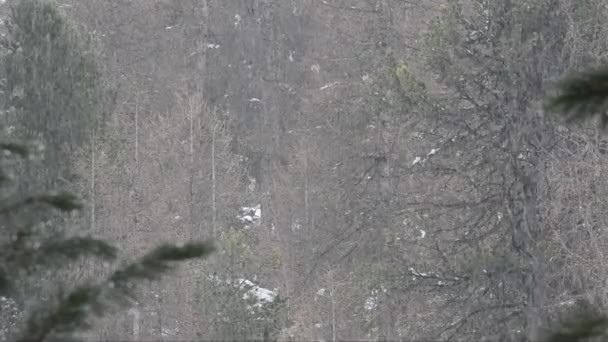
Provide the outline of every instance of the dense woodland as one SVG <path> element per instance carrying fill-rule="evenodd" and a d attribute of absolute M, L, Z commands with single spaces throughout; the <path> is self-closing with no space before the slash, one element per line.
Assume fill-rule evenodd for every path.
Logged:
<path fill-rule="evenodd" d="M 556 95 L 556 85 L 563 77 L 608 64 L 608 2 L 599 0 L 97 0 L 9 0 L 1 4 L 0 83 L 1 172 L 0 225 L 0 340 L 55 341 L 70 337 L 93 341 L 137 340 L 424 341 L 524 341 L 544 339 L 567 318 L 583 312 L 605 313 L 608 307 L 608 141 L 592 121 L 570 125 L 546 109 L 546 98 Z M 93 304 L 122 291 L 110 314 Z M 167 271 L 173 261 L 183 261 L 170 275 L 159 280 L 154 273 Z M 100 283 L 106 288 L 76 286 Z M 69 193 L 82 199 L 81 207 Z"/>

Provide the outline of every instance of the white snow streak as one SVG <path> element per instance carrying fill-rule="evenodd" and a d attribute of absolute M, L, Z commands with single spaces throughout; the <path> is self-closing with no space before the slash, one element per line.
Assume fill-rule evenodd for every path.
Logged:
<path fill-rule="evenodd" d="M 434 148 L 430 150 L 424 158 L 419 156 L 416 157 L 412 165 L 415 165 L 420 163 L 424 163 L 427 159 L 436 154 L 439 150 L 439 148 Z"/>
<path fill-rule="evenodd" d="M 332 82 L 334 83 L 327 84 L 321 87 L 320 90 L 325 90 L 330 88 L 334 86 L 339 84 L 339 82 Z"/>
<path fill-rule="evenodd" d="M 419 229 L 420 234 L 421 234 L 419 238 L 420 239 L 421 239 L 425 238 L 426 234 L 426 231 L 421 229 Z"/>

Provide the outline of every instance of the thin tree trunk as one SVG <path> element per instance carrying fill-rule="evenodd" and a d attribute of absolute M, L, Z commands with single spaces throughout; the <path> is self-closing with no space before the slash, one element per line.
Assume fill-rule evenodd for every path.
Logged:
<path fill-rule="evenodd" d="M 138 232 L 138 225 L 139 219 L 138 215 L 139 209 L 139 204 L 138 200 L 139 196 L 137 196 L 139 181 L 139 162 L 138 153 L 139 151 L 138 144 L 139 146 L 138 139 L 139 128 L 138 130 L 139 122 L 139 93 L 136 94 L 135 113 L 135 138 L 134 136 L 135 144 L 135 153 L 134 157 L 135 165 L 135 173 L 133 176 L 132 188 L 132 193 L 135 194 L 134 209 L 134 232 Z"/>
<path fill-rule="evenodd" d="M 194 150 L 194 111 L 195 107 L 192 102 L 192 99 L 188 99 L 187 109 L 189 113 L 189 123 L 190 125 L 189 130 L 190 144 L 189 148 L 190 160 L 190 183 L 189 185 L 190 189 L 189 194 L 190 222 L 191 238 L 194 238 L 195 230 L 195 217 L 194 219 L 195 211 L 194 207 L 195 197 L 194 191 L 195 179 Z"/>
<path fill-rule="evenodd" d="M 336 320 L 336 317 L 335 298 L 334 299 L 335 293 L 335 288 L 333 278 L 333 271 L 331 268 L 329 272 L 330 292 L 331 311 L 332 317 L 332 341 L 335 342 L 337 341 Z"/>
<path fill-rule="evenodd" d="M 137 167 L 138 161 L 138 155 L 139 147 L 138 136 L 139 116 L 139 105 L 138 101 L 139 97 L 140 96 L 136 95 L 135 114 L 135 162 Z"/>
<path fill-rule="evenodd" d="M 90 191 L 91 211 L 90 220 L 90 227 L 91 231 L 95 231 L 96 212 L 95 179 L 96 175 L 95 168 L 96 160 L 95 156 L 96 142 L 95 131 L 92 132 L 91 139 L 91 171 L 90 178 L 91 182 Z"/>
<path fill-rule="evenodd" d="M 542 324 L 542 310 L 544 299 L 543 293 L 544 283 L 544 266 L 540 259 L 535 243 L 541 235 L 541 226 L 539 221 L 538 204 L 538 193 L 540 178 L 538 169 L 541 165 L 541 151 L 534 146 L 527 143 L 526 135 L 530 136 L 531 132 L 540 131 L 538 123 L 529 123 L 522 127 L 521 123 L 515 121 L 511 124 L 519 130 L 511 139 L 510 146 L 513 154 L 511 165 L 512 173 L 515 181 L 511 190 L 508 212 L 511 220 L 512 242 L 515 250 L 530 266 L 531 272 L 524 277 L 524 288 L 527 298 L 525 312 L 527 336 L 528 340 L 539 340 Z M 531 150 L 525 162 L 521 162 L 516 155 L 525 150 Z"/>
<path fill-rule="evenodd" d="M 308 165 L 308 160 L 309 156 L 308 149 L 308 139 L 306 139 L 306 144 L 304 154 L 305 152 L 304 161 L 304 201 L 305 217 L 306 229 L 310 230 L 312 228 L 310 225 L 310 219 L 309 196 L 309 188 Z"/>
<path fill-rule="evenodd" d="M 193 113 L 191 113 L 190 122 L 191 150 L 191 163 L 192 167 L 191 172 L 191 179 L 190 190 L 191 196 L 190 200 L 191 220 L 191 238 L 197 239 L 203 230 L 203 220 L 197 219 L 195 217 L 195 213 L 198 212 L 195 208 L 195 177 L 194 154 L 194 143 L 192 138 L 194 133 L 194 120 Z M 198 72 L 201 80 L 195 87 L 200 92 L 200 98 L 197 98 L 198 101 L 202 101 L 200 110 L 207 110 L 205 101 L 205 87 L 207 59 L 207 49 L 205 44 L 198 47 L 201 50 L 200 59 L 197 65 Z M 209 34 L 209 20 L 207 19 L 209 16 L 209 5 L 208 0 L 202 0 L 202 13 L 201 30 L 206 38 Z M 201 128 L 200 122 L 201 116 L 198 114 L 196 127 Z M 199 225 L 195 225 L 197 221 Z"/>
<path fill-rule="evenodd" d="M 212 236 L 214 236 L 216 228 L 216 217 L 217 219 L 216 212 L 216 172 L 215 153 L 216 131 L 218 123 L 216 123 L 213 128 L 212 133 L 211 155 L 212 177 L 212 229 Z"/>
<path fill-rule="evenodd" d="M 133 317 L 132 332 L 133 337 L 136 339 L 139 337 L 140 325 L 140 311 L 136 308 L 132 307 L 134 308 L 129 309 L 127 314 Z"/>

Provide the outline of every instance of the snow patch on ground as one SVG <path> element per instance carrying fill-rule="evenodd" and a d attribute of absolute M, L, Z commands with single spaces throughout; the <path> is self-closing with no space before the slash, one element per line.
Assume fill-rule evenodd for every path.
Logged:
<path fill-rule="evenodd" d="M 373 310 L 377 308 L 377 300 L 378 302 L 377 294 L 377 290 L 372 290 L 371 296 L 367 298 L 364 304 L 364 306 L 365 310 L 369 311 Z"/>
<path fill-rule="evenodd" d="M 259 224 L 262 214 L 261 209 L 261 205 L 257 205 L 252 207 L 242 207 L 238 216 L 239 220 L 243 223 L 248 227 L 252 224 Z"/>
<path fill-rule="evenodd" d="M 421 164 L 425 162 L 431 157 L 439 152 L 439 148 L 434 148 L 430 150 L 425 157 L 416 156 L 412 164 L 413 165 Z"/>
<path fill-rule="evenodd" d="M 246 279 L 238 279 L 237 282 L 240 288 L 249 290 L 243 295 L 243 300 L 248 300 L 255 297 L 256 303 L 253 305 L 259 307 L 267 303 L 271 303 L 275 300 L 277 295 L 276 290 L 272 290 L 265 288 L 261 287 L 250 281 Z"/>

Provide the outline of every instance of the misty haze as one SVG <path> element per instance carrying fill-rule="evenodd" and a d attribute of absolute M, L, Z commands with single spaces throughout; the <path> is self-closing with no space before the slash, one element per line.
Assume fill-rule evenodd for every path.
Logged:
<path fill-rule="evenodd" d="M 0 341 L 221 341 L 578 341 L 574 335 L 550 336 L 572 317 L 600 317 L 581 331 L 602 335 L 607 330 L 608 291 L 608 135 L 597 126 L 607 126 L 608 70 L 580 74 L 608 63 L 608 2 L 603 0 L 0 0 L 0 301 Z"/>

